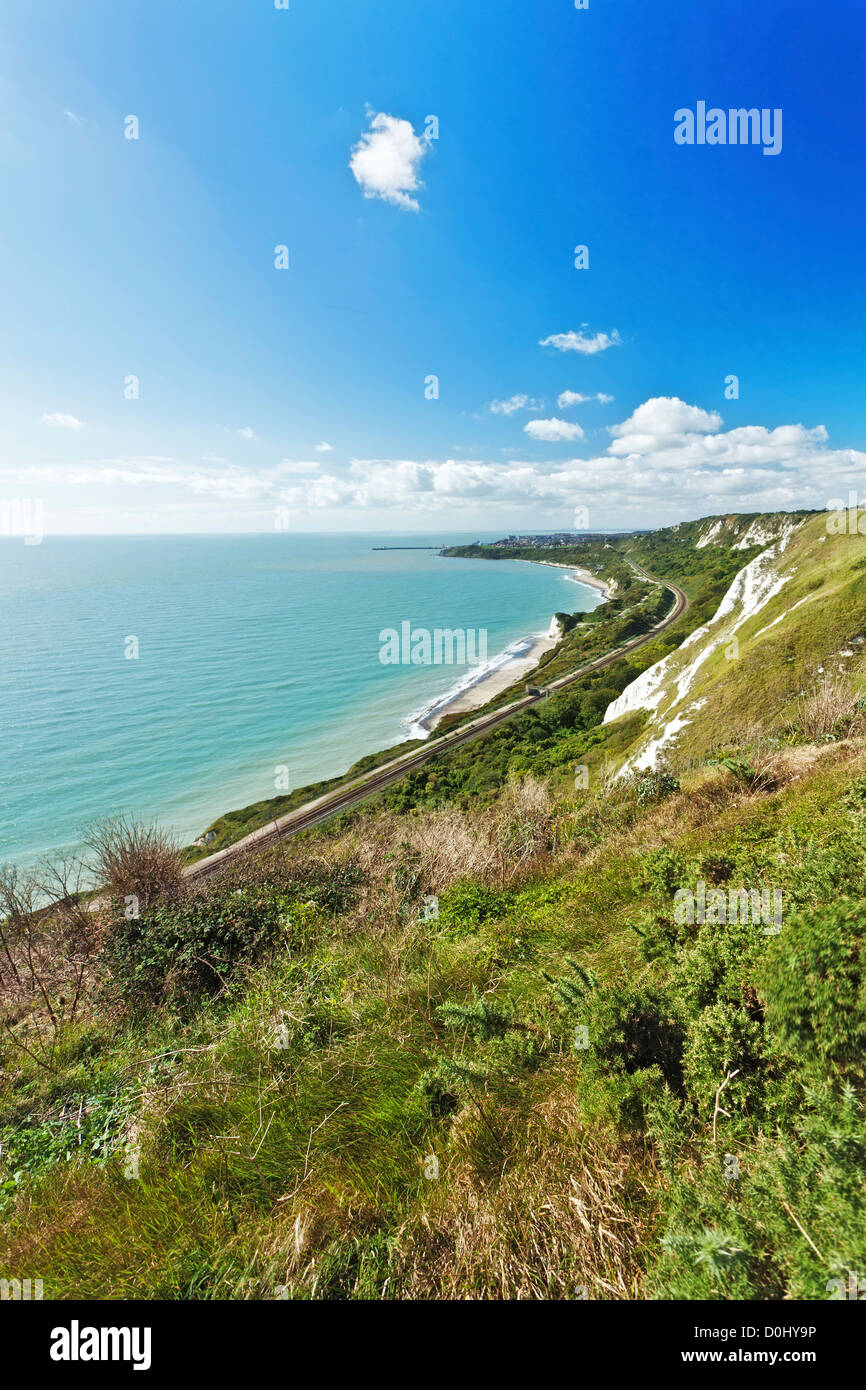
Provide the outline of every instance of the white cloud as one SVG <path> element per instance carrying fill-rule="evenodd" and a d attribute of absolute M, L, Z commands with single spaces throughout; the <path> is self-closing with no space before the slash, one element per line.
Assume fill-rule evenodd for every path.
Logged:
<path fill-rule="evenodd" d="M 532 518 L 566 526 L 565 516 L 578 498 L 603 525 L 615 527 L 655 524 L 716 512 L 825 507 L 831 498 L 847 496 L 848 488 L 864 487 L 866 453 L 826 448 L 826 429 L 791 425 L 772 429 L 751 425 L 724 432 L 719 416 L 671 397 L 648 402 L 620 425 L 607 451 L 597 457 L 542 464 L 519 461 L 489 463 L 478 460 L 353 460 L 348 476 L 325 476 L 286 490 L 282 498 L 299 509 L 412 515 L 461 513 L 473 517 L 513 519 L 527 526 Z M 626 439 L 636 447 L 622 454 Z M 544 426 L 544 421 L 529 421 L 530 426 Z"/>
<path fill-rule="evenodd" d="M 557 406 L 561 409 L 565 409 L 577 404 L 581 404 L 595 401 L 599 403 L 607 404 L 613 401 L 614 397 L 603 393 L 597 393 L 593 395 L 585 395 L 581 393 L 569 390 L 565 390 L 558 395 Z"/>
<path fill-rule="evenodd" d="M 81 125 L 84 123 L 82 118 L 70 109 L 66 109 L 64 112 L 65 117 L 73 123 L 77 125 Z"/>
<path fill-rule="evenodd" d="M 535 420 L 528 422 L 524 425 L 524 431 L 533 439 L 550 442 L 579 439 L 584 437 L 584 430 L 575 422 L 568 422 L 554 417 L 546 420 Z"/>
<path fill-rule="evenodd" d="M 430 142 L 417 136 L 410 122 L 381 112 L 375 115 L 370 112 L 370 128 L 352 149 L 349 167 L 366 198 L 379 198 L 405 210 L 418 211 L 418 200 L 409 195 L 424 187 L 418 176 L 418 169 L 423 158 L 430 148 Z"/>
<path fill-rule="evenodd" d="M 495 400 L 491 402 L 489 408 L 492 413 L 510 416 L 520 410 L 536 410 L 541 408 L 541 403 L 525 394 L 517 394 L 506 400 Z"/>
<path fill-rule="evenodd" d="M 280 475 L 284 474 L 288 475 L 314 473 L 321 467 L 319 461 L 294 461 L 286 459 L 279 465 L 278 469 L 272 471 L 276 475 Z"/>
<path fill-rule="evenodd" d="M 615 328 L 610 334 L 599 332 L 589 337 L 583 332 L 584 324 L 580 332 L 572 331 L 551 335 L 539 342 L 542 347 L 551 346 L 562 352 L 574 351 L 584 355 L 593 355 L 621 344 L 622 340 Z"/>
<path fill-rule="evenodd" d="M 718 430 L 723 418 L 716 412 L 708 412 L 698 407 L 689 405 L 677 397 L 658 397 L 650 399 L 637 408 L 627 420 L 611 429 L 611 433 L 616 437 L 635 435 L 649 435 L 661 437 L 698 432 L 710 432 Z"/>
<path fill-rule="evenodd" d="M 332 446 L 324 440 L 315 446 L 316 452 L 332 452 L 333 450 Z"/>
<path fill-rule="evenodd" d="M 675 449 L 684 450 L 694 436 L 711 434 L 720 428 L 722 420 L 718 412 L 709 412 L 687 404 L 679 398 L 651 398 L 637 408 L 629 419 L 609 429 L 614 439 L 610 452 L 615 455 L 652 454 Z"/>
<path fill-rule="evenodd" d="M 0 468 L 0 475 L 32 489 L 41 485 L 86 498 L 94 509 L 131 505 L 126 489 L 148 489 L 148 516 L 165 515 L 170 523 L 188 495 L 198 498 L 202 519 L 234 503 L 235 529 L 243 529 L 246 520 L 282 503 L 306 518 L 310 530 L 333 524 L 347 528 L 441 525 L 472 527 L 567 527 L 576 502 L 588 507 L 594 525 L 624 528 L 665 524 L 680 519 L 717 513 L 826 507 L 833 500 L 864 493 L 866 452 L 830 449 L 825 427 L 790 424 L 771 429 L 755 424 L 726 430 L 719 416 L 674 397 L 647 401 L 614 429 L 608 449 L 595 457 L 540 462 L 464 460 L 354 459 L 348 467 L 323 474 L 318 463 L 285 460 L 272 469 L 254 470 L 232 464 L 190 462 L 153 457 L 102 460 L 82 465 Z"/>
<path fill-rule="evenodd" d="M 41 416 L 42 422 L 53 427 L 59 427 L 71 430 L 77 432 L 86 427 L 85 422 L 78 419 L 73 415 L 61 412 L 55 412 L 53 413 L 46 413 Z"/>
<path fill-rule="evenodd" d="M 239 436 L 248 441 L 252 441 L 257 440 L 258 436 L 252 427 L 248 426 L 239 428 L 235 431 Z"/>

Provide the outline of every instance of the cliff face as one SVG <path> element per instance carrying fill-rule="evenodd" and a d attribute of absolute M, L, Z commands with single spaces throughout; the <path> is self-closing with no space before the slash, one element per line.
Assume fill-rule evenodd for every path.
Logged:
<path fill-rule="evenodd" d="M 781 730 L 797 699 L 823 679 L 865 684 L 866 586 L 862 579 L 866 556 L 866 539 L 857 535 L 829 536 L 824 514 L 804 519 L 778 514 L 769 517 L 720 519 L 695 530 L 689 540 L 698 550 L 710 545 L 738 550 L 768 541 L 767 547 L 737 573 L 711 620 L 688 635 L 679 648 L 639 675 L 606 710 L 605 724 L 641 709 L 652 716 L 629 752 L 620 772 L 654 767 L 675 751 L 699 755 L 743 730 L 749 719 L 774 719 Z"/>

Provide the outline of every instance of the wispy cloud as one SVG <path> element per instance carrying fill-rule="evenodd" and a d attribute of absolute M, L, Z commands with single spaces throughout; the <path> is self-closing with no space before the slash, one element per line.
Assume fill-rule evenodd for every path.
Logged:
<path fill-rule="evenodd" d="M 60 412 L 55 412 L 51 413 L 44 413 L 41 417 L 42 422 L 50 426 L 64 428 L 73 431 L 79 431 L 86 427 L 86 423 L 71 414 Z"/>
<path fill-rule="evenodd" d="M 550 346 L 562 352 L 573 351 L 585 356 L 594 355 L 621 344 L 622 340 L 616 329 L 612 330 L 610 334 L 604 332 L 588 335 L 582 331 L 588 325 L 583 325 L 579 332 L 570 331 L 551 335 L 539 342 L 542 347 Z"/>
<path fill-rule="evenodd" d="M 492 413 L 509 416 L 521 410 L 537 410 L 542 408 L 542 403 L 524 394 L 517 394 L 506 400 L 495 400 L 491 402 L 489 408 Z"/>
<path fill-rule="evenodd" d="M 323 441 L 318 444 L 315 447 L 316 452 L 324 453 L 333 451 L 333 447 L 326 441 Z"/>
<path fill-rule="evenodd" d="M 238 435 L 247 441 L 253 441 L 259 439 L 254 429 L 249 426 L 239 428 L 235 431 Z"/>
<path fill-rule="evenodd" d="M 319 461 L 296 461 L 285 459 L 269 476 L 279 477 L 283 475 L 300 475 L 316 473 L 320 469 L 321 465 Z"/>
<path fill-rule="evenodd" d="M 592 402 L 607 404 L 612 402 L 615 397 L 602 393 L 598 393 L 587 395 L 570 390 L 565 390 L 557 397 L 557 404 L 560 409 L 567 409 L 574 405 Z"/>
<path fill-rule="evenodd" d="M 376 115 L 369 110 L 370 128 L 352 149 L 349 167 L 366 198 L 379 198 L 404 210 L 419 211 L 419 202 L 411 195 L 423 187 L 418 175 L 419 165 L 430 147 L 430 142 L 416 135 L 410 122 L 381 112 Z"/>

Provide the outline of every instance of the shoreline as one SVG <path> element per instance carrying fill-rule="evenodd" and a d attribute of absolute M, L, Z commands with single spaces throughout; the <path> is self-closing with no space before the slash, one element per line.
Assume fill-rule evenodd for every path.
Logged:
<path fill-rule="evenodd" d="M 562 639 L 555 615 L 546 634 L 535 634 L 514 642 L 494 661 L 407 720 L 410 738 L 427 738 L 434 731 L 445 715 L 469 713 L 481 708 L 530 673 L 538 664 L 542 657 L 555 648 Z M 544 565 L 570 571 L 565 577 L 601 593 L 603 602 L 614 596 L 610 585 L 579 566 L 549 561 L 526 560 L 519 562 Z"/>
<path fill-rule="evenodd" d="M 402 718 L 406 736 L 393 746 L 397 749 L 401 743 L 428 739 L 446 714 L 467 714 L 481 709 L 513 685 L 528 677 L 544 656 L 556 648 L 564 635 L 554 614 L 547 632 L 539 632 L 513 640 L 499 655 L 472 669 L 447 692 L 426 703 L 415 712 Z M 548 561 L 527 561 L 523 563 L 539 564 L 570 571 L 565 577 L 600 593 L 604 602 L 613 596 L 610 586 L 579 566 Z M 222 810 L 208 822 L 204 830 L 187 844 L 199 848 L 207 848 L 206 837 L 213 825 L 227 813 Z M 335 775 L 338 781 L 346 777 L 346 772 Z"/>
<path fill-rule="evenodd" d="M 534 560 L 521 560 L 517 562 L 543 565 L 550 567 L 568 570 L 577 578 L 573 581 L 600 591 L 606 601 L 614 598 L 614 593 L 607 581 L 602 580 L 593 575 L 587 570 L 575 565 L 558 562 Z"/>
<path fill-rule="evenodd" d="M 559 635 L 553 636 L 554 619 L 548 634 L 536 634 L 513 642 L 499 657 L 467 678 L 464 682 L 409 719 L 410 737 L 428 737 L 446 714 L 463 714 L 482 707 L 536 667 L 542 656 L 554 649 L 560 639 Z"/>

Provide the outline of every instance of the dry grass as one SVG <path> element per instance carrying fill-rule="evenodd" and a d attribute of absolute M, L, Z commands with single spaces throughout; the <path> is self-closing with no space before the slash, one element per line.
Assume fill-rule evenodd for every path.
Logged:
<path fill-rule="evenodd" d="M 797 725 L 810 740 L 817 741 L 831 735 L 848 738 L 862 722 L 862 714 L 859 707 L 861 696 L 847 677 L 826 678 L 810 692 L 800 697 L 797 706 Z"/>
<path fill-rule="evenodd" d="M 635 1176 L 640 1170 L 626 1143 L 587 1131 L 568 1082 L 564 1080 L 537 1103 L 520 1144 L 521 1163 L 506 1170 L 500 1180 L 484 1184 L 468 1169 L 448 1172 L 448 1183 L 439 1199 L 432 1193 L 427 1212 L 404 1225 L 397 1237 L 395 1283 L 401 1299 L 515 1299 L 586 1298 L 625 1299 L 638 1297 L 640 1273 L 639 1248 L 646 1239 L 654 1218 L 643 1181 L 637 1187 Z"/>
<path fill-rule="evenodd" d="M 130 821 L 121 815 L 90 830 L 84 841 L 90 852 L 90 869 L 97 882 L 103 885 L 118 899 L 136 898 L 139 911 L 145 910 L 159 897 L 177 896 L 183 883 L 180 849 L 171 836 L 158 828 Z"/>

